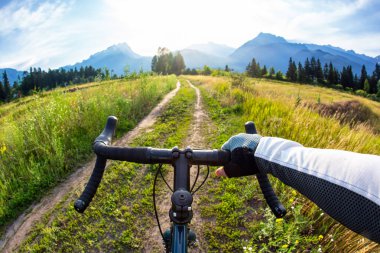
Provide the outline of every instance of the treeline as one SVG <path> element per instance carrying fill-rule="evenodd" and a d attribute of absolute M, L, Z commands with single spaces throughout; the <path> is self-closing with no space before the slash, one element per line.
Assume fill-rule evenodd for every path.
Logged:
<path fill-rule="evenodd" d="M 280 71 L 275 72 L 274 68 L 272 66 L 268 71 L 265 65 L 261 68 L 260 64 L 253 58 L 246 68 L 246 74 L 251 77 L 263 77 L 294 82 L 314 84 L 352 91 L 363 96 L 369 95 L 372 99 L 376 97 L 380 98 L 380 65 L 376 63 L 375 68 L 371 76 L 367 72 L 364 64 L 362 67 L 360 76 L 353 74 L 352 66 L 343 67 L 342 71 L 338 71 L 331 62 L 328 64 L 326 63 L 323 67 L 319 59 L 312 57 L 310 61 L 308 57 L 304 63 L 298 62 L 298 64 L 290 57 L 287 71 L 285 75 Z"/>
<path fill-rule="evenodd" d="M 79 69 L 76 68 L 68 70 L 62 69 L 58 69 L 45 71 L 40 68 L 30 68 L 29 72 L 25 71 L 21 81 L 15 81 L 12 87 L 10 84 L 6 71 L 3 72 L 2 77 L 2 83 L 0 80 L 0 101 L 4 102 L 8 102 L 15 98 L 31 94 L 34 92 L 45 90 L 50 90 L 58 87 L 91 82 L 98 80 L 107 80 L 111 79 L 110 71 L 106 68 L 102 69 L 96 69 L 90 65 Z M 116 75 L 111 78 L 117 77 Z"/>
<path fill-rule="evenodd" d="M 174 74 L 178 75 L 182 74 L 185 69 L 185 64 L 183 56 L 182 56 L 179 51 L 174 54 L 168 49 L 164 47 L 163 48 L 159 47 L 158 50 L 157 54 L 152 58 L 151 69 L 153 72 L 165 75 L 170 74 Z"/>

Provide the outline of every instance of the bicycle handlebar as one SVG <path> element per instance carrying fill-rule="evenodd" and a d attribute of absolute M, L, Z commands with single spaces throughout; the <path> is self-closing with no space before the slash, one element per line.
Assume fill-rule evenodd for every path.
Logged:
<path fill-rule="evenodd" d="M 190 165 L 200 165 L 223 166 L 229 163 L 231 158 L 229 151 L 221 150 L 192 150 L 190 149 L 180 150 L 176 147 L 172 149 L 161 149 L 146 147 L 124 147 L 110 146 L 116 128 L 117 118 L 111 115 L 107 120 L 106 126 L 102 132 L 95 140 L 93 144 L 93 149 L 97 156 L 96 164 L 88 183 L 78 200 L 74 203 L 74 207 L 78 212 L 83 213 L 92 200 L 96 192 L 102 178 L 106 164 L 107 159 L 125 161 L 148 164 L 153 164 L 157 163 L 164 164 L 170 164 L 174 165 L 180 154 L 184 154 L 188 160 Z M 279 218 L 285 216 L 286 210 L 279 201 L 273 190 L 266 174 L 257 174 L 257 178 L 259 182 L 262 191 L 267 202 L 275 216 Z M 247 133 L 253 134 L 257 133 L 253 122 L 247 122 L 245 126 Z"/>
<path fill-rule="evenodd" d="M 92 174 L 82 194 L 74 204 L 75 209 L 82 214 L 90 203 L 96 192 L 103 175 L 107 159 L 140 163 L 149 164 L 154 164 L 158 163 L 165 164 L 174 164 L 180 153 L 184 153 L 191 165 L 199 165 L 222 166 L 230 162 L 230 152 L 222 150 L 193 150 L 189 149 L 181 150 L 177 148 L 169 149 L 161 149 L 146 147 L 137 147 L 133 148 L 129 147 L 124 147 L 110 146 L 115 129 L 116 128 L 117 118 L 113 116 L 109 116 L 105 128 L 101 134 L 96 138 L 92 148 L 97 155 L 97 160 Z"/>
<path fill-rule="evenodd" d="M 276 217 L 280 218 L 286 215 L 286 210 L 279 200 L 274 191 L 266 174 L 260 173 L 259 172 L 256 176 L 263 194 L 270 208 Z M 255 126 L 253 122 L 246 122 L 245 127 L 246 133 L 251 134 L 257 134 L 257 131 Z"/>

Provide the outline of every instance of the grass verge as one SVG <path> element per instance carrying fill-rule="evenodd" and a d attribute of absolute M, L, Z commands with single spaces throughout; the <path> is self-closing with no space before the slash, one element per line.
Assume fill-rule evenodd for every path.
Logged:
<path fill-rule="evenodd" d="M 44 192 L 66 176 L 81 163 L 87 160 L 91 152 L 91 143 L 102 127 L 108 115 L 115 115 L 123 119 L 119 125 L 118 132 L 119 136 L 133 127 L 158 103 L 165 93 L 174 88 L 176 81 L 175 76 L 150 78 L 144 77 L 134 81 L 128 81 L 122 80 L 107 82 L 102 85 L 69 93 L 64 93 L 60 90 L 50 92 L 42 97 L 33 101 L 28 97 L 27 102 L 16 109 L 0 119 L 0 158 L 0 228 L 3 230 L 7 222 L 16 217 L 34 201 L 40 198 Z"/>
<path fill-rule="evenodd" d="M 123 162 L 114 162 L 105 172 L 103 180 L 93 201 L 88 209 L 83 215 L 79 214 L 73 209 L 72 202 L 56 208 L 41 221 L 20 249 L 21 252 L 86 252 L 90 251 L 95 252 L 141 252 L 144 242 L 144 232 L 154 224 L 154 216 L 152 198 L 151 199 L 155 166 L 145 166 Z M 192 115 L 195 94 L 193 90 L 183 83 L 183 86 L 167 107 L 154 126 L 153 130 L 143 134 L 134 140 L 131 146 L 151 146 L 165 148 L 170 148 L 181 143 L 188 131 Z M 75 196 L 80 196 L 78 191 Z"/>

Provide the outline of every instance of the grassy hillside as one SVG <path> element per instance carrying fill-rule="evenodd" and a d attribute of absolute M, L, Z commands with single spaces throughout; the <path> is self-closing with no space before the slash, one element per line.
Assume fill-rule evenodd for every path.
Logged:
<path fill-rule="evenodd" d="M 37 199 L 47 189 L 55 184 L 81 163 L 84 163 L 91 153 L 91 143 L 103 126 L 108 115 L 115 115 L 123 119 L 120 123 L 118 129 L 119 134 L 131 129 L 155 106 L 165 93 L 174 88 L 176 80 L 174 76 L 153 78 L 145 77 L 135 81 L 128 81 L 122 80 L 103 82 L 99 85 L 92 84 L 77 88 L 71 88 L 70 91 L 59 89 L 51 92 L 39 94 L 0 107 L 1 116 L 0 121 L 0 213 L 0 227 L 18 214 L 33 201 Z"/>
<path fill-rule="evenodd" d="M 79 214 L 74 210 L 72 201 L 64 202 L 63 206 L 59 206 L 40 223 L 24 244 L 20 251 L 25 252 L 87 252 L 91 251 L 100 252 L 141 252 L 144 244 L 144 233 L 155 224 L 152 199 L 153 178 L 156 171 L 156 166 L 147 166 L 123 162 L 114 162 L 105 172 L 102 182 L 92 203 L 84 214 Z M 195 91 L 182 82 L 182 87 L 155 124 L 152 130 L 134 140 L 131 146 L 151 146 L 165 148 L 170 148 L 180 144 L 187 134 L 191 120 L 195 95 Z M 75 197 L 79 197 L 79 188 Z M 73 198 L 69 194 L 68 198 Z"/>
<path fill-rule="evenodd" d="M 333 148 L 380 155 L 380 138 L 377 127 L 379 118 L 378 104 L 361 98 L 323 88 L 279 82 L 249 79 L 238 82 L 229 78 L 201 77 L 187 77 L 202 90 L 203 103 L 212 121 L 206 137 L 210 147 L 219 148 L 232 135 L 244 131 L 244 123 L 249 120 L 255 121 L 258 131 L 264 136 L 276 136 L 294 140 L 310 147 Z M 379 246 L 339 225 L 321 210 L 301 195 L 272 177 L 270 179 L 280 199 L 289 212 L 284 219 L 275 219 L 264 201 L 255 178 L 250 177 L 235 179 L 217 179 L 212 175 L 206 185 L 196 212 L 200 212 L 202 217 L 202 229 L 208 252 L 358 252 L 380 252 Z M 80 215 L 74 211 L 72 204 L 72 193 L 40 222 L 22 246 L 21 252 L 43 252 L 47 251 L 68 252 L 88 251 L 107 252 L 141 252 L 147 236 L 146 232 L 155 222 L 151 196 L 154 166 L 146 167 L 128 163 L 115 163 L 105 172 L 104 179 L 92 204 L 84 214 Z M 195 97 L 194 90 L 185 85 L 170 103 L 152 130 L 136 139 L 132 145 L 154 146 L 170 148 L 176 145 L 180 146 L 188 133 Z M 316 106 L 322 104 L 333 105 L 344 100 L 357 100 L 370 108 L 369 122 L 356 123 L 352 121 L 345 122 L 341 120 L 341 116 L 322 114 Z M 96 126 L 95 135 L 102 129 L 106 115 L 101 116 L 105 118 Z M 81 193 L 77 190 L 75 198 Z"/>
<path fill-rule="evenodd" d="M 244 251 L 273 252 L 302 252 L 307 249 L 313 252 L 355 252 L 360 249 L 364 252 L 370 252 L 374 250 L 380 250 L 379 246 L 337 224 L 321 210 L 298 193 L 272 177 L 272 181 L 275 185 L 276 191 L 289 213 L 284 219 L 275 219 L 264 202 L 257 183 L 253 178 L 236 179 L 210 180 L 208 186 L 209 196 L 201 203 L 202 215 L 210 220 L 206 226 L 209 251 L 241 251 L 246 247 Z M 344 124 L 333 116 L 329 117 L 322 117 L 314 109 L 302 104 L 302 100 L 312 103 L 320 103 L 317 98 L 330 104 L 346 99 L 356 99 L 356 97 L 323 88 L 251 79 L 231 84 L 231 79 L 223 78 L 195 77 L 189 77 L 203 89 L 204 101 L 208 108 L 210 114 L 218 128 L 213 135 L 209 135 L 210 141 L 215 148 L 219 147 L 232 135 L 244 131 L 244 123 L 249 120 L 253 120 L 256 124 L 258 131 L 265 136 L 277 136 L 297 141 L 306 146 L 321 148 L 333 148 L 372 154 L 380 154 L 380 136 L 373 131 L 373 127 L 366 124 Z M 370 105 L 377 121 L 379 120 L 377 112 L 378 104 L 358 98 L 365 104 Z"/>

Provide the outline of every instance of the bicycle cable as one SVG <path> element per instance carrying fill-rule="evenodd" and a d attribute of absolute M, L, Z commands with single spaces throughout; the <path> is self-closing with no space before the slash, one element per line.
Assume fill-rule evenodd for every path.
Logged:
<path fill-rule="evenodd" d="M 163 240 L 164 240 L 164 236 L 162 230 L 158 216 L 157 208 L 156 203 L 156 194 L 155 189 L 156 191 L 156 185 L 159 172 L 162 176 L 161 172 L 162 164 L 159 164 L 159 165 L 156 172 L 153 185 L 153 196 L 154 208 L 156 220 L 159 228 L 159 230 Z"/>
<path fill-rule="evenodd" d="M 201 188 L 208 178 L 210 170 L 208 164 L 207 167 L 207 174 L 204 180 L 203 181 L 198 187 L 195 191 L 191 192 L 193 196 L 200 188 Z M 195 183 L 194 184 L 195 186 Z"/>
<path fill-rule="evenodd" d="M 190 192 L 193 192 L 193 190 L 195 186 L 199 176 L 200 172 L 200 165 L 198 165 L 197 168 L 197 172 L 196 177 L 192 186 Z"/>

